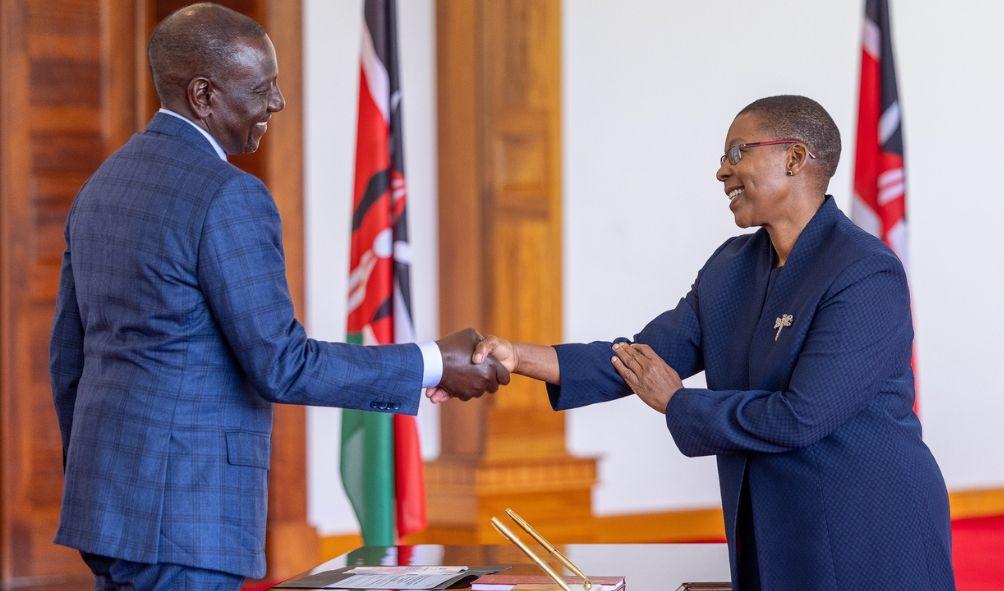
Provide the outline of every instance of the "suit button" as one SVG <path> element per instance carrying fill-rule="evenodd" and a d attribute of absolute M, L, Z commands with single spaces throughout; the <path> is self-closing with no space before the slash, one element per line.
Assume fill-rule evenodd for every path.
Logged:
<path fill-rule="evenodd" d="M 400 403 L 394 402 L 390 407 L 391 410 L 397 410 L 401 407 Z"/>
<path fill-rule="evenodd" d="M 369 405 L 371 409 L 380 409 L 381 407 L 380 403 L 377 401 L 371 401 Z"/>

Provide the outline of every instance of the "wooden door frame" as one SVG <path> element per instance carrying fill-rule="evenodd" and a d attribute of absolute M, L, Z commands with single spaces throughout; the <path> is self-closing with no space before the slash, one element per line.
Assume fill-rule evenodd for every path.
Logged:
<path fill-rule="evenodd" d="M 19 457 L 28 447 L 13 420 L 13 404 L 25 404 L 18 396 L 10 369 L 24 353 L 14 341 L 15 322 L 12 296 L 27 277 L 20 253 L 34 237 L 31 228 L 17 222 L 30 214 L 28 185 L 31 168 L 30 131 L 26 120 L 31 114 L 32 78 L 29 74 L 25 20 L 29 4 L 23 0 L 0 1 L 0 105 L 0 458 L 5 462 L 0 471 L 0 588 L 11 582 L 19 550 L 27 543 L 11 524 L 18 506 L 25 494 L 17 480 L 24 463 Z M 255 170 L 272 191 L 283 220 L 283 237 L 289 289 L 300 319 L 304 312 L 303 166 L 302 4 L 300 0 L 245 0 L 237 4 L 252 7 L 277 47 L 287 105 L 254 157 Z M 99 125 L 110 149 L 117 149 L 133 133 L 144 129 L 155 106 L 146 49 L 156 10 L 155 0 L 128 1 L 106 0 L 99 3 L 99 12 L 81 5 L 88 18 L 96 19 L 101 31 L 100 76 L 102 111 Z M 267 558 L 269 578 L 282 578 L 314 565 L 317 558 L 317 534 L 307 522 L 306 423 L 304 407 L 276 405 L 269 507 Z M 53 584 L 87 573 L 81 561 L 68 559 L 65 574 L 38 580 L 27 578 L 16 581 L 18 585 Z M 55 515 L 60 508 L 45 506 L 46 514 Z M 48 375 L 31 378 L 48 381 Z"/>

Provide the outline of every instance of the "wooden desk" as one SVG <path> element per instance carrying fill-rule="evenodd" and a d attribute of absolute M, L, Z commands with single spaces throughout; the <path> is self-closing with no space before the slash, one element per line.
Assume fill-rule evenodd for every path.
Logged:
<path fill-rule="evenodd" d="M 560 551 L 588 575 L 626 576 L 626 591 L 675 591 L 682 582 L 717 582 L 730 580 L 727 546 L 723 544 L 572 544 L 560 546 Z M 516 548 L 509 545 L 454 546 L 438 545 L 415 545 L 413 546 L 363 547 L 330 560 L 299 576 L 352 565 L 513 565 L 512 573 L 545 574 Z M 557 561 L 550 558 L 549 562 L 559 573 L 563 569 Z M 539 555 L 544 556 L 546 552 L 541 549 Z"/>

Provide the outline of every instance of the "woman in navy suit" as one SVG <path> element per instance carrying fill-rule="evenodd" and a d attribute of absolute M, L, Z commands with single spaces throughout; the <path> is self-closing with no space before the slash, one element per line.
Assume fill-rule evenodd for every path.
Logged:
<path fill-rule="evenodd" d="M 684 455 L 716 455 L 734 585 L 737 589 L 802 590 L 884 589 L 937 590 L 954 588 L 947 493 L 940 470 L 921 437 L 921 426 L 913 411 L 914 387 L 910 363 L 913 335 L 908 286 L 901 262 L 882 242 L 855 226 L 825 192 L 839 160 L 840 135 L 832 119 L 816 101 L 800 96 L 778 96 L 757 100 L 738 113 L 728 132 L 717 175 L 739 228 L 759 227 L 758 231 L 729 239 L 714 252 L 679 305 L 654 319 L 631 340 L 543 346 L 487 337 L 474 353 L 476 364 L 491 354 L 513 372 L 545 381 L 553 408 L 560 410 L 614 399 L 633 393 L 666 417 L 667 428 Z M 684 388 L 680 378 L 705 370 L 708 388 Z M 445 392 L 432 391 L 432 400 L 446 400 Z"/>

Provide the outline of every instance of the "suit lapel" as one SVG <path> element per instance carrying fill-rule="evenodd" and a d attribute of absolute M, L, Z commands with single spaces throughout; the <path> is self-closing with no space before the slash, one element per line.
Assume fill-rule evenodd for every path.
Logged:
<path fill-rule="evenodd" d="M 753 271 L 751 279 L 742 296 L 743 309 L 737 317 L 738 321 L 732 342 L 735 348 L 730 358 L 740 363 L 741 373 L 734 373 L 730 379 L 728 389 L 747 389 L 751 387 L 751 354 L 757 335 L 757 331 L 767 300 L 768 283 L 774 255 L 770 240 L 765 230 L 761 229 L 755 239 L 759 242 L 754 251 Z"/>
<path fill-rule="evenodd" d="M 822 205 L 800 234 L 795 243 L 784 267 L 778 270 L 776 277 L 767 290 L 762 310 L 755 328 L 749 351 L 749 382 L 751 388 L 763 387 L 764 373 L 770 366 L 768 359 L 787 334 L 794 334 L 804 328 L 806 323 L 811 322 L 811 313 L 800 307 L 800 289 L 817 271 L 819 257 L 825 249 L 828 236 L 841 215 L 832 198 L 827 196 Z M 773 265 L 773 252 L 770 246 L 770 264 Z M 770 273 L 770 267 L 763 272 L 766 278 Z"/>

